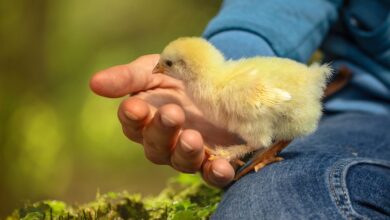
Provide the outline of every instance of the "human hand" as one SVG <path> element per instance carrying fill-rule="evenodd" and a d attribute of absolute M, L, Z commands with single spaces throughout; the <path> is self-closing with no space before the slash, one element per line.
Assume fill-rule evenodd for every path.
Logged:
<path fill-rule="evenodd" d="M 121 104 L 118 110 L 118 115 L 124 134 L 131 140 L 143 144 L 146 157 L 155 164 L 167 164 L 179 171 L 189 173 L 201 171 L 205 181 L 213 186 L 222 187 L 230 183 L 234 177 L 234 168 L 226 159 L 219 159 L 211 161 L 207 160 L 205 153 L 204 143 L 211 145 L 217 144 L 222 145 L 231 145 L 240 143 L 240 139 L 236 136 L 223 129 L 216 127 L 205 119 L 202 113 L 186 95 L 183 84 L 178 80 L 162 74 L 152 74 L 152 70 L 158 62 L 159 54 L 143 56 L 128 64 L 111 67 L 95 74 L 90 81 L 90 87 L 96 94 L 111 98 L 121 97 L 130 94 Z"/>

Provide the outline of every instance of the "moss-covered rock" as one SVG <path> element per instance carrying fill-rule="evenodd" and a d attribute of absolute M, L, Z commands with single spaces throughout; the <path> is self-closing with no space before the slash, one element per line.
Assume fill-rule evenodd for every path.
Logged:
<path fill-rule="evenodd" d="M 198 176 L 181 174 L 176 178 L 170 181 L 167 187 L 158 196 L 142 198 L 139 194 L 130 194 L 126 192 L 116 193 L 112 192 L 101 195 L 98 194 L 95 200 L 89 203 L 77 206 L 73 205 L 68 205 L 59 201 L 42 201 L 25 205 L 25 206 L 14 211 L 6 220 L 20 219 L 31 220 L 56 219 L 137 219 L 148 219 L 152 220 L 156 219 L 189 220 L 208 219 L 216 208 L 220 200 L 221 191 L 210 187 L 204 184 Z"/>

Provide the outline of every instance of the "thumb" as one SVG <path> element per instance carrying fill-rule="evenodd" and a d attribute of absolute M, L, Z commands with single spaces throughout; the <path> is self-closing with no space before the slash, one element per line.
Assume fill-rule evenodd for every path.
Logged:
<path fill-rule="evenodd" d="M 94 74 L 90 81 L 90 87 L 92 91 L 99 95 L 112 98 L 121 97 L 131 93 L 138 92 L 142 90 L 145 90 L 152 86 L 156 86 L 155 83 L 151 84 L 152 70 L 157 63 L 159 59 L 159 55 L 155 54 L 143 56 L 128 64 L 115 66 L 98 72 L 99 73 Z"/>

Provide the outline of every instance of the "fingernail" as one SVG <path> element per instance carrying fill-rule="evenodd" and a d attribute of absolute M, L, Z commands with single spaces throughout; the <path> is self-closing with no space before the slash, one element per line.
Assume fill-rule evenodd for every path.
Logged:
<path fill-rule="evenodd" d="M 181 144 L 183 148 L 184 151 L 188 153 L 191 153 L 193 150 L 192 146 L 191 146 L 187 143 L 185 141 L 181 140 Z"/>
<path fill-rule="evenodd" d="M 172 127 L 176 126 L 176 123 L 172 120 L 166 116 L 165 115 L 161 115 L 161 120 L 164 126 L 165 125 L 167 127 Z"/>
<path fill-rule="evenodd" d="M 138 120 L 138 117 L 136 116 L 132 113 L 128 111 L 125 111 L 125 113 L 126 117 L 130 119 L 130 120 L 134 120 L 134 121 Z"/>
<path fill-rule="evenodd" d="M 216 170 L 214 169 L 212 169 L 212 174 L 213 172 L 214 176 L 218 178 L 218 180 L 220 180 L 224 178 L 224 175 Z"/>

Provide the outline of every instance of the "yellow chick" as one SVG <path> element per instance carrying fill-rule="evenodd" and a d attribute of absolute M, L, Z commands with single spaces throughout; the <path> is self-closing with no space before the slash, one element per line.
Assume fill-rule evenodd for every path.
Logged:
<path fill-rule="evenodd" d="M 247 144 L 230 146 L 216 146 L 212 153 L 214 157 L 222 157 L 232 161 L 256 150 L 269 148 L 280 143 L 278 149 L 269 155 L 267 161 L 259 167 L 282 159 L 275 155 L 292 139 L 312 133 L 316 128 L 322 112 L 321 99 L 323 95 L 327 79 L 331 74 L 331 69 L 326 65 L 315 64 L 309 67 L 305 65 L 289 59 L 273 57 L 256 57 L 234 61 L 225 59 L 221 52 L 204 39 L 196 37 L 178 38 L 165 47 L 161 55 L 159 62 L 153 72 L 164 74 L 183 81 L 188 95 L 201 110 L 206 118 L 217 126 L 225 128 L 241 136 Z M 264 162 L 264 158 L 259 162 Z"/>

